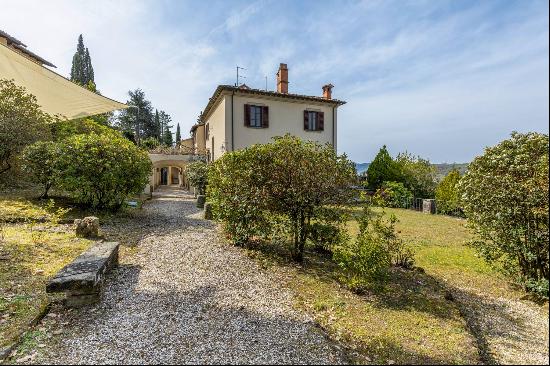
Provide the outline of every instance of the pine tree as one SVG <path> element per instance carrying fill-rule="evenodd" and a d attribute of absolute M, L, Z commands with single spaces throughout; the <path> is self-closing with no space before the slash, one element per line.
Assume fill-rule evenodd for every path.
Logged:
<path fill-rule="evenodd" d="M 177 146 L 179 146 L 181 141 L 181 136 L 180 125 L 178 122 L 176 132 L 176 139 L 175 141 Z"/>
<path fill-rule="evenodd" d="M 161 143 L 162 144 L 166 146 L 172 146 L 173 144 L 173 138 L 172 134 L 171 129 L 174 126 L 170 124 L 172 120 L 170 115 L 169 115 L 163 111 L 159 111 L 159 117 L 161 124 L 163 128 Z"/>
<path fill-rule="evenodd" d="M 375 190 L 381 187 L 384 182 L 402 182 L 402 176 L 400 172 L 399 167 L 387 150 L 385 144 L 379 151 L 377 155 L 370 165 L 367 171 L 367 177 L 368 189 Z"/>
<path fill-rule="evenodd" d="M 147 100 L 143 91 L 139 88 L 128 92 L 130 98 L 127 102 L 128 105 L 139 107 L 137 108 L 130 108 L 123 111 L 119 116 L 117 123 L 118 127 L 127 136 L 133 136 L 136 142 L 149 137 L 157 137 L 157 128 L 155 123 L 155 119 L 153 115 L 153 108 L 150 101 Z M 136 138 L 136 132 L 138 135 Z"/>
<path fill-rule="evenodd" d="M 166 129 L 165 131 L 164 140 L 164 145 L 171 147 L 173 146 L 173 138 L 172 133 L 170 129 Z"/>

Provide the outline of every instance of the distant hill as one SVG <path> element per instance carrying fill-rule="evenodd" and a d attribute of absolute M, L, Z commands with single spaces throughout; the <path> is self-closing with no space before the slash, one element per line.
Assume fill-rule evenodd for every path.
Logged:
<path fill-rule="evenodd" d="M 466 170 L 467 172 L 468 163 L 441 163 L 439 164 L 432 164 L 436 167 L 437 171 L 437 177 L 438 179 L 442 179 L 444 177 L 454 168 L 458 169 L 461 175 L 465 174 Z"/>
<path fill-rule="evenodd" d="M 359 175 L 364 172 L 367 171 L 368 167 L 369 167 L 370 163 L 355 163 L 357 172 Z"/>
<path fill-rule="evenodd" d="M 462 176 L 466 171 L 469 163 L 441 163 L 439 164 L 433 164 L 437 170 L 437 179 L 439 180 L 446 176 L 453 168 L 457 168 Z M 359 175 L 364 172 L 366 172 L 370 164 L 371 163 L 355 163 L 357 172 Z"/>

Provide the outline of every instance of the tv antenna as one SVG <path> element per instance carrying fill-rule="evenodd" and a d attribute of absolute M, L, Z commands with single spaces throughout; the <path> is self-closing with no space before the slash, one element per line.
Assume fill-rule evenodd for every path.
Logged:
<path fill-rule="evenodd" d="M 246 78 L 245 76 L 239 75 L 239 70 L 246 70 L 246 69 L 237 65 L 236 68 L 237 78 L 235 86 L 237 86 L 238 88 L 239 84 L 240 78 Z"/>

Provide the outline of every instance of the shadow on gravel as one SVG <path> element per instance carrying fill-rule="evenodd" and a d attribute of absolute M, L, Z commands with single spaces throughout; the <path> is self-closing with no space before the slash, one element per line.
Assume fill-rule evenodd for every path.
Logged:
<path fill-rule="evenodd" d="M 71 318 L 69 324 L 62 330 L 63 338 L 58 338 L 54 346 L 50 343 L 48 357 L 39 362 L 118 363 L 141 364 L 145 363 L 158 364 L 204 363 L 247 364 L 347 363 L 340 350 L 335 347 L 313 323 L 295 319 L 274 307 L 257 307 L 254 301 L 244 293 L 238 298 L 228 299 L 217 293 L 223 289 L 213 285 L 204 285 L 184 292 L 163 282 L 148 284 L 147 290 L 139 287 L 140 267 L 122 265 L 110 277 L 111 282 L 101 303 L 96 306 L 66 313 L 63 317 Z"/>

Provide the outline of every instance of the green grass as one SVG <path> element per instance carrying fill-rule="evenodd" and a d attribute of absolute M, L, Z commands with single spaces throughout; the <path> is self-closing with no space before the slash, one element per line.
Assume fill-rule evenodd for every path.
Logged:
<path fill-rule="evenodd" d="M 379 213 L 383 211 L 388 215 L 394 214 L 400 221 L 395 225 L 399 235 L 416 250 L 416 265 L 425 269 L 427 273 L 436 276 L 441 280 L 450 283 L 455 286 L 471 288 L 487 292 L 497 296 L 510 296 L 517 297 L 518 293 L 514 291 L 504 277 L 488 265 L 467 243 L 472 239 L 472 235 L 466 225 L 466 220 L 442 215 L 429 215 L 411 210 L 387 208 L 383 209 L 378 208 L 374 210 Z M 351 221 L 348 223 L 350 234 L 357 235 L 358 227 L 356 221 Z M 353 211 L 358 212 L 357 208 Z"/>
<path fill-rule="evenodd" d="M 406 363 L 447 364 L 480 363 L 480 358 L 475 336 L 464 317 L 464 308 L 455 300 L 447 299 L 449 294 L 467 290 L 498 296 L 519 297 L 523 295 L 509 286 L 506 280 L 477 256 L 474 250 L 465 244 L 472 238 L 464 220 L 440 215 L 429 215 L 409 210 L 386 209 L 387 214 L 395 214 L 400 221 L 396 226 L 400 236 L 416 249 L 416 266 L 421 268 L 413 270 L 392 269 L 387 284 L 381 289 L 358 295 L 345 288 L 339 280 L 341 274 L 339 269 L 329 256 L 307 250 L 305 263 L 297 265 L 288 260 L 289 248 L 283 248 L 264 243 L 254 250 L 248 250 L 249 255 L 258 258 L 265 267 L 280 266 L 288 271 L 288 285 L 296 293 L 296 306 L 311 314 L 333 339 L 339 340 L 348 346 L 355 362 L 362 363 Z M 352 239 L 358 232 L 358 226 L 354 219 L 347 224 Z M 357 215 L 360 211 L 360 207 L 351 207 L 350 212 Z"/>
<path fill-rule="evenodd" d="M 89 240 L 77 238 L 71 227 L 56 224 L 57 213 L 60 208 L 73 208 L 65 197 L 60 197 L 51 204 L 49 200 L 37 200 L 38 193 L 35 187 L 24 189 L 3 190 L 0 200 L 0 346 L 4 346 L 12 342 L 25 330 L 27 326 L 42 310 L 49 300 L 45 291 L 46 282 L 57 272 L 94 243 Z M 68 212 L 64 212 L 61 218 L 69 218 Z M 74 210 L 78 215 L 84 212 Z"/>
<path fill-rule="evenodd" d="M 135 210 L 141 208 L 144 201 L 148 199 L 147 195 L 142 194 L 129 197 L 127 201 L 136 201 L 138 204 L 138 208 L 124 207 L 117 212 L 112 212 L 107 210 L 93 209 L 76 204 L 65 192 L 53 189 L 50 193 L 51 198 L 47 199 L 39 199 L 41 192 L 41 188 L 36 186 L 29 185 L 24 188 L 14 188 L 10 189 L 0 187 L 0 222 L 6 222 L 10 223 L 19 222 L 40 222 L 49 221 L 57 216 L 62 220 L 71 220 L 88 216 L 95 216 L 99 217 L 101 222 L 105 222 L 113 219 L 132 215 Z"/>
<path fill-rule="evenodd" d="M 93 243 L 92 241 L 75 237 L 74 233 L 62 231 L 59 227 L 46 224 L 3 224 L 0 240 L 0 347 L 8 344 L 24 330 L 27 325 L 41 310 L 48 300 L 45 288 L 47 282 L 57 271 L 70 262 Z"/>

